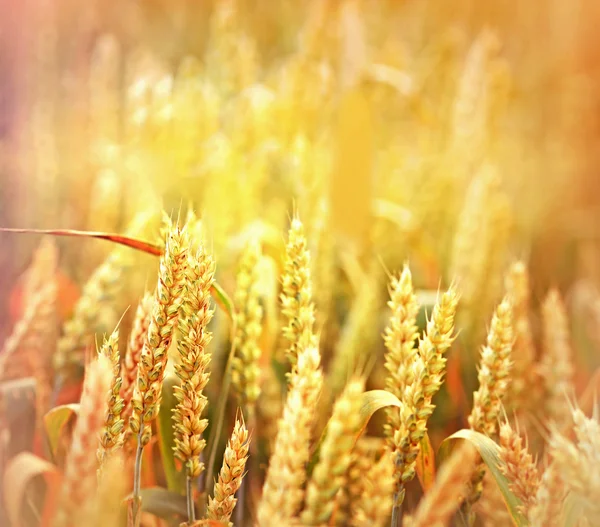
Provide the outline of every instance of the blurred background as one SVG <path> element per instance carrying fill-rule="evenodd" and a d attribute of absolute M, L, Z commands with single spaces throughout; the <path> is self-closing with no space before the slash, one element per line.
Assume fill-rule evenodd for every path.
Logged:
<path fill-rule="evenodd" d="M 553 284 L 571 297 L 580 290 L 584 309 L 594 311 L 598 276 L 600 89 L 599 4 L 582 0 L 488 1 L 463 0 L 347 1 L 240 0 L 195 2 L 190 0 L 21 0 L 0 0 L 0 225 L 6 227 L 83 229 L 122 232 L 139 210 L 174 212 L 191 204 L 207 221 L 210 240 L 218 257 L 225 258 L 229 240 L 257 219 L 283 230 L 294 209 L 309 222 L 326 224 L 327 243 L 352 244 L 364 262 L 373 254 L 393 270 L 410 258 L 421 287 L 433 289 L 463 274 L 477 247 L 488 254 L 480 282 L 474 281 L 472 297 L 494 296 L 492 282 L 511 258 L 522 258 L 529 264 L 536 301 Z M 19 314 L 16 278 L 25 270 L 40 239 L 35 236 L 0 233 L 0 341 Z M 66 317 L 80 287 L 111 248 L 102 241 L 60 238 L 63 306 Z M 490 231 L 481 230 L 481 210 L 499 210 Z M 481 171 L 494 173 L 486 185 L 474 183 Z"/>
<path fill-rule="evenodd" d="M 85 0 L 0 0 L 0 228 L 73 229 L 130 234 L 158 244 L 161 211 L 183 218 L 193 209 L 200 219 L 197 233 L 216 255 L 218 283 L 234 298 L 237 261 L 247 239 L 259 239 L 262 245 L 260 295 L 265 314 L 261 344 L 264 393 L 259 404 L 259 427 L 266 440 L 273 435 L 286 377 L 277 356 L 280 336 L 278 298 L 286 232 L 293 214 L 302 218 L 312 257 L 313 294 L 329 396 L 340 390 L 353 366 L 368 369 L 368 389 L 384 387 L 382 331 L 388 322 L 388 276 L 409 261 L 421 305 L 420 328 L 440 289 L 457 282 L 461 297 L 457 319 L 458 338 L 449 356 L 447 378 L 431 422 L 432 444 L 465 425 L 476 380 L 476 360 L 510 264 L 522 259 L 532 281 L 530 318 L 535 347 L 523 377 L 528 409 L 537 417 L 540 405 L 529 393 L 542 354 L 544 335 L 540 304 L 554 286 L 566 301 L 573 347 L 574 389 L 580 397 L 600 363 L 600 3 L 583 0 L 454 0 Z M 52 342 L 45 358 L 48 392 L 57 378 L 65 382 L 53 403 L 77 402 L 86 353 L 121 320 L 123 342 L 139 299 L 156 281 L 157 258 L 96 239 L 56 237 L 58 250 L 43 248 L 41 235 L 0 232 L 0 341 L 5 346 L 32 297 L 23 273 L 38 266 L 43 250 L 58 256 L 58 321 L 50 316 Z M 214 372 L 207 390 L 210 401 L 220 400 L 220 376 L 228 353 L 228 321 L 217 309 L 212 348 Z M 11 411 L 11 454 L 34 446 L 32 407 L 25 427 L 22 410 Z M 37 379 L 31 359 L 14 349 L 0 380 Z M 383 415 L 370 421 L 370 433 L 379 434 Z M 152 218 L 141 229 L 132 225 L 141 213 Z M 2 405 L 12 408 L 11 394 Z"/>

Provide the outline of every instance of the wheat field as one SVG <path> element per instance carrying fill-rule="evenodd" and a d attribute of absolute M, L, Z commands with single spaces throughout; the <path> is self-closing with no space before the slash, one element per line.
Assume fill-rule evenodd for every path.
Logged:
<path fill-rule="evenodd" d="M 9 527 L 332 526 L 415 527 L 472 526 L 591 527 L 600 524 L 600 279 L 598 140 L 600 136 L 600 62 L 594 37 L 600 9 L 585 1 L 479 2 L 472 0 L 277 0 L 145 1 L 0 0 L 0 524 Z"/>

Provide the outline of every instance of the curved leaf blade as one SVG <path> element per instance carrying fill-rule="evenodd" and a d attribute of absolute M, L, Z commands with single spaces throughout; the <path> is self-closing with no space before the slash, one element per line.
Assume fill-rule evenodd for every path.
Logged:
<path fill-rule="evenodd" d="M 38 229 L 16 228 L 6 228 L 0 227 L 0 232 L 17 233 L 26 233 L 74 237 L 93 238 L 106 240 L 144 252 L 154 255 L 159 256 L 162 252 L 161 248 L 154 244 L 129 236 L 121 235 L 113 233 L 90 231 L 86 231 L 71 229 Z"/>
<path fill-rule="evenodd" d="M 79 404 L 66 404 L 51 409 L 44 417 L 44 425 L 49 446 L 52 457 L 55 458 L 65 426 L 74 418 L 79 414 Z"/>
<path fill-rule="evenodd" d="M 380 410 L 387 407 L 394 407 L 401 408 L 403 404 L 395 395 L 385 390 L 373 390 L 362 393 L 362 400 L 359 412 L 360 420 L 360 427 L 355 439 L 355 443 L 362 434 L 367 426 L 369 421 L 376 411 Z M 319 458 L 321 446 L 327 434 L 328 424 L 323 431 L 315 448 L 308 467 L 308 473 L 311 473 Z"/>
<path fill-rule="evenodd" d="M 361 407 L 359 413 L 361 420 L 361 426 L 360 431 L 357 437 L 361 435 L 374 413 L 377 411 L 387 407 L 394 407 L 401 408 L 404 404 L 393 394 L 386 390 L 372 390 L 363 393 Z"/>
<path fill-rule="evenodd" d="M 424 492 L 426 492 L 433 486 L 436 477 L 435 458 L 435 454 L 431 444 L 430 439 L 426 432 L 420 443 L 420 447 L 416 462 L 416 471 L 418 479 Z"/>
<path fill-rule="evenodd" d="M 21 525 L 21 508 L 24 502 L 27 492 L 29 484 L 38 476 L 44 476 L 49 488 L 59 488 L 60 486 L 58 482 L 60 475 L 56 467 L 52 464 L 28 452 L 22 452 L 16 456 L 9 462 L 4 474 L 4 499 L 6 506 L 7 514 L 11 525 Z"/>
<path fill-rule="evenodd" d="M 496 482 L 503 496 L 507 509 L 511 516 L 512 520 L 517 527 L 527 527 L 529 523 L 522 513 L 518 512 L 521 505 L 520 500 L 510 491 L 508 479 L 502 473 L 499 468 L 501 463 L 499 454 L 500 448 L 492 439 L 478 432 L 468 429 L 462 429 L 445 439 L 440 448 L 438 455 L 439 458 L 447 458 L 450 451 L 450 441 L 458 439 L 464 439 L 470 442 L 478 451 L 482 459 L 490 473 Z"/>
<path fill-rule="evenodd" d="M 152 487 L 150 488 L 141 489 L 141 502 L 142 510 L 160 518 L 164 519 L 168 521 L 176 519 L 181 521 L 187 519 L 187 504 L 185 496 L 161 487 Z"/>
<path fill-rule="evenodd" d="M 93 238 L 105 240 L 156 256 L 162 255 L 162 250 L 158 245 L 130 236 L 104 232 L 85 231 L 70 229 L 37 229 L 15 228 L 8 228 L 0 227 L 0 232 L 15 233 L 26 233 L 87 238 Z M 230 318 L 233 318 L 234 309 L 232 301 L 219 284 L 215 282 L 211 287 L 211 292 L 216 302 Z"/>
<path fill-rule="evenodd" d="M 228 316 L 233 321 L 235 310 L 234 305 L 231 299 L 220 285 L 215 281 L 211 287 L 211 293 L 215 301 L 219 306 Z"/>

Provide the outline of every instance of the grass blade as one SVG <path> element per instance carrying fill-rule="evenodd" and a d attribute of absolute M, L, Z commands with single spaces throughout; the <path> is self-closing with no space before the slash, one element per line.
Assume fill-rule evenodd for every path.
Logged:
<path fill-rule="evenodd" d="M 452 441 L 458 439 L 464 439 L 470 442 L 478 451 L 490 474 L 496 482 L 503 496 L 504 500 L 513 522 L 518 527 L 524 527 L 528 526 L 528 520 L 518 511 L 521 504 L 519 499 L 510 491 L 508 479 L 504 476 L 500 470 L 500 456 L 499 458 L 500 447 L 490 438 L 478 432 L 468 429 L 462 429 L 445 439 L 440 448 L 438 455 L 439 461 L 448 457 L 450 453 Z"/>

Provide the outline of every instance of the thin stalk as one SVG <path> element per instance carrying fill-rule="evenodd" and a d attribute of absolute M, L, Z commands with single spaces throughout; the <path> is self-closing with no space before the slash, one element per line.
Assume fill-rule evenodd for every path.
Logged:
<path fill-rule="evenodd" d="M 391 527 L 400 527 L 402 523 L 403 509 L 402 504 L 403 506 L 403 501 L 400 501 L 400 495 L 401 491 L 394 494 L 394 505 L 392 511 L 391 523 Z"/>
<path fill-rule="evenodd" d="M 224 420 L 226 407 L 231 381 L 231 375 L 234 357 L 235 357 L 235 338 L 236 329 L 235 316 L 232 315 L 232 326 L 230 339 L 231 341 L 231 346 L 225 370 L 222 386 L 221 396 L 219 398 L 219 403 L 215 425 L 212 430 L 209 438 L 210 448 L 210 452 L 205 481 L 210 484 L 213 479 L 217 452 L 218 440 L 221 436 Z M 205 503 L 208 499 L 208 491 L 204 497 Z"/>
<path fill-rule="evenodd" d="M 143 448 L 142 440 L 142 436 L 145 424 L 141 423 L 137 439 L 137 446 L 134 469 L 133 494 L 133 522 L 135 527 L 139 527 L 141 518 L 140 512 L 141 504 L 141 473 Z"/>
<path fill-rule="evenodd" d="M 238 500 L 235 511 L 235 524 L 239 526 L 243 525 L 244 515 L 245 488 L 248 477 L 247 473 L 246 476 L 243 480 L 237 494 Z"/>
<path fill-rule="evenodd" d="M 196 520 L 195 515 L 195 510 L 193 492 L 193 478 L 187 475 L 186 482 L 186 489 L 187 507 L 188 521 L 190 524 Z"/>

